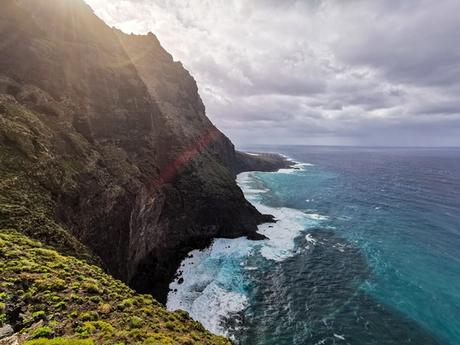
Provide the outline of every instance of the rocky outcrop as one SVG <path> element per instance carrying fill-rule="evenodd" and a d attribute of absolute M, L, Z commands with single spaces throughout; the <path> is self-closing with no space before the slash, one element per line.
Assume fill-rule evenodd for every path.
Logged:
<path fill-rule="evenodd" d="M 256 236 L 257 225 L 272 218 L 260 214 L 246 200 L 233 179 L 238 171 L 256 169 L 256 164 L 249 156 L 235 152 L 233 144 L 208 119 L 195 82 L 188 72 L 165 51 L 153 34 L 142 36 L 127 35 L 103 23 L 82 0 L 3 0 L 0 15 L 0 170 L 3 186 L 0 196 L 1 228 L 13 228 L 53 246 L 59 251 L 102 264 L 112 275 L 129 283 L 139 291 L 150 292 L 164 301 L 167 286 L 180 261 L 189 250 L 206 246 L 215 237 Z M 280 163 L 266 162 L 258 168 L 270 170 Z"/>
<path fill-rule="evenodd" d="M 235 152 L 235 161 L 232 166 L 232 170 L 237 174 L 241 172 L 250 171 L 262 171 L 271 172 L 276 171 L 282 168 L 288 168 L 292 166 L 293 162 L 282 156 L 278 154 L 270 153 L 253 153 Z"/>
<path fill-rule="evenodd" d="M 0 327 L 0 339 L 1 339 L 12 336 L 14 333 L 14 329 L 11 327 L 12 326 L 7 324 L 2 327 Z"/>

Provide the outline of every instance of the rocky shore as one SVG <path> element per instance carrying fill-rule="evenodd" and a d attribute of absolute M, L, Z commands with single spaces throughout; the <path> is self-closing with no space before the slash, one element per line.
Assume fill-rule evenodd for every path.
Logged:
<path fill-rule="evenodd" d="M 23 236 L 61 255 L 79 260 L 82 266 L 97 265 L 138 292 L 150 294 L 164 302 L 169 283 L 181 260 L 190 250 L 205 247 L 216 237 L 257 237 L 257 225 L 273 218 L 261 214 L 247 202 L 235 182 L 236 173 L 247 170 L 275 170 L 288 164 L 280 158 L 265 155 L 257 156 L 236 152 L 230 140 L 208 120 L 194 78 L 163 49 L 154 34 L 142 36 L 128 35 L 109 27 L 81 0 L 4 0 L 0 17 L 0 233 Z M 41 302 L 30 299 L 40 278 L 36 268 L 41 262 L 39 257 L 31 257 L 32 265 L 15 265 L 16 278 L 1 276 L 1 324 L 15 324 L 15 330 L 33 334 L 37 322 L 26 322 Z M 56 322 L 75 326 L 84 321 L 72 316 L 76 310 L 58 311 L 53 304 L 47 304 L 43 323 L 52 330 L 53 336 L 76 336 L 66 328 L 56 326 Z M 99 307 L 85 298 L 82 305 L 85 312 Z M 10 255 L 8 241 L 4 240 L 1 248 L 3 257 Z M 72 276 L 85 276 L 79 271 L 65 278 L 72 285 Z M 60 274 L 59 263 L 55 262 L 54 274 Z M 125 333 L 124 342 L 131 343 Z M 68 292 L 74 295 L 79 289 Z"/>

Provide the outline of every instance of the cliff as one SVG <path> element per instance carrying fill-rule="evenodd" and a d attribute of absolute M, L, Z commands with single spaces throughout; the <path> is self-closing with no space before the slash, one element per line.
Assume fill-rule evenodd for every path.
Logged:
<path fill-rule="evenodd" d="M 257 237 L 257 225 L 272 218 L 260 214 L 246 200 L 234 181 L 235 173 L 257 165 L 247 156 L 235 152 L 234 146 L 208 119 L 195 82 L 188 72 L 165 51 L 153 34 L 142 36 L 127 35 L 103 23 L 82 0 L 3 0 L 0 19 L 0 229 L 4 232 L 16 231 L 42 243 L 63 255 L 101 266 L 114 277 L 122 280 L 139 292 L 151 293 L 164 302 L 168 284 L 181 259 L 192 249 L 204 247 L 215 237 Z M 8 320 L 16 302 L 9 299 L 4 319 Z M 280 162 L 270 165 L 270 171 Z"/>
<path fill-rule="evenodd" d="M 260 171 L 271 172 L 276 171 L 282 168 L 288 168 L 292 166 L 293 162 L 282 156 L 278 154 L 270 153 L 253 153 L 235 152 L 235 161 L 232 166 L 232 170 L 237 174 L 241 172 L 250 171 Z"/>

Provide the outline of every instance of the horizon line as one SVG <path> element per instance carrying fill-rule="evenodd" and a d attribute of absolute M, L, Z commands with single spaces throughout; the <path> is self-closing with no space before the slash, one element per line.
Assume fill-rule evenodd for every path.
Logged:
<path fill-rule="evenodd" d="M 247 147 L 255 147 L 259 146 L 272 147 L 282 147 L 280 146 L 289 147 L 287 146 L 294 147 L 337 147 L 360 148 L 404 148 L 409 149 L 407 148 L 418 149 L 460 149 L 460 145 L 456 146 L 413 146 L 391 145 L 387 146 L 383 145 L 330 145 L 326 144 L 322 145 L 316 144 L 247 144 L 245 145 L 235 145 L 237 149 Z"/>

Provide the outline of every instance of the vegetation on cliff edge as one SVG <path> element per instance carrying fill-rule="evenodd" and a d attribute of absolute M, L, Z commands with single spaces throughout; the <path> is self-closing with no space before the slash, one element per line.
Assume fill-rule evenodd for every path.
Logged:
<path fill-rule="evenodd" d="M 213 335 L 206 331 L 200 323 L 194 321 L 184 312 L 168 312 L 149 295 L 141 295 L 137 294 L 121 282 L 104 273 L 102 269 L 70 256 L 65 256 L 17 232 L 4 229 L 0 231 L 0 270 L 2 274 L 0 278 L 0 324 L 9 323 L 21 328 L 21 334 L 27 335 L 26 345 L 57 344 L 201 344 L 230 344 L 228 340 Z"/>

